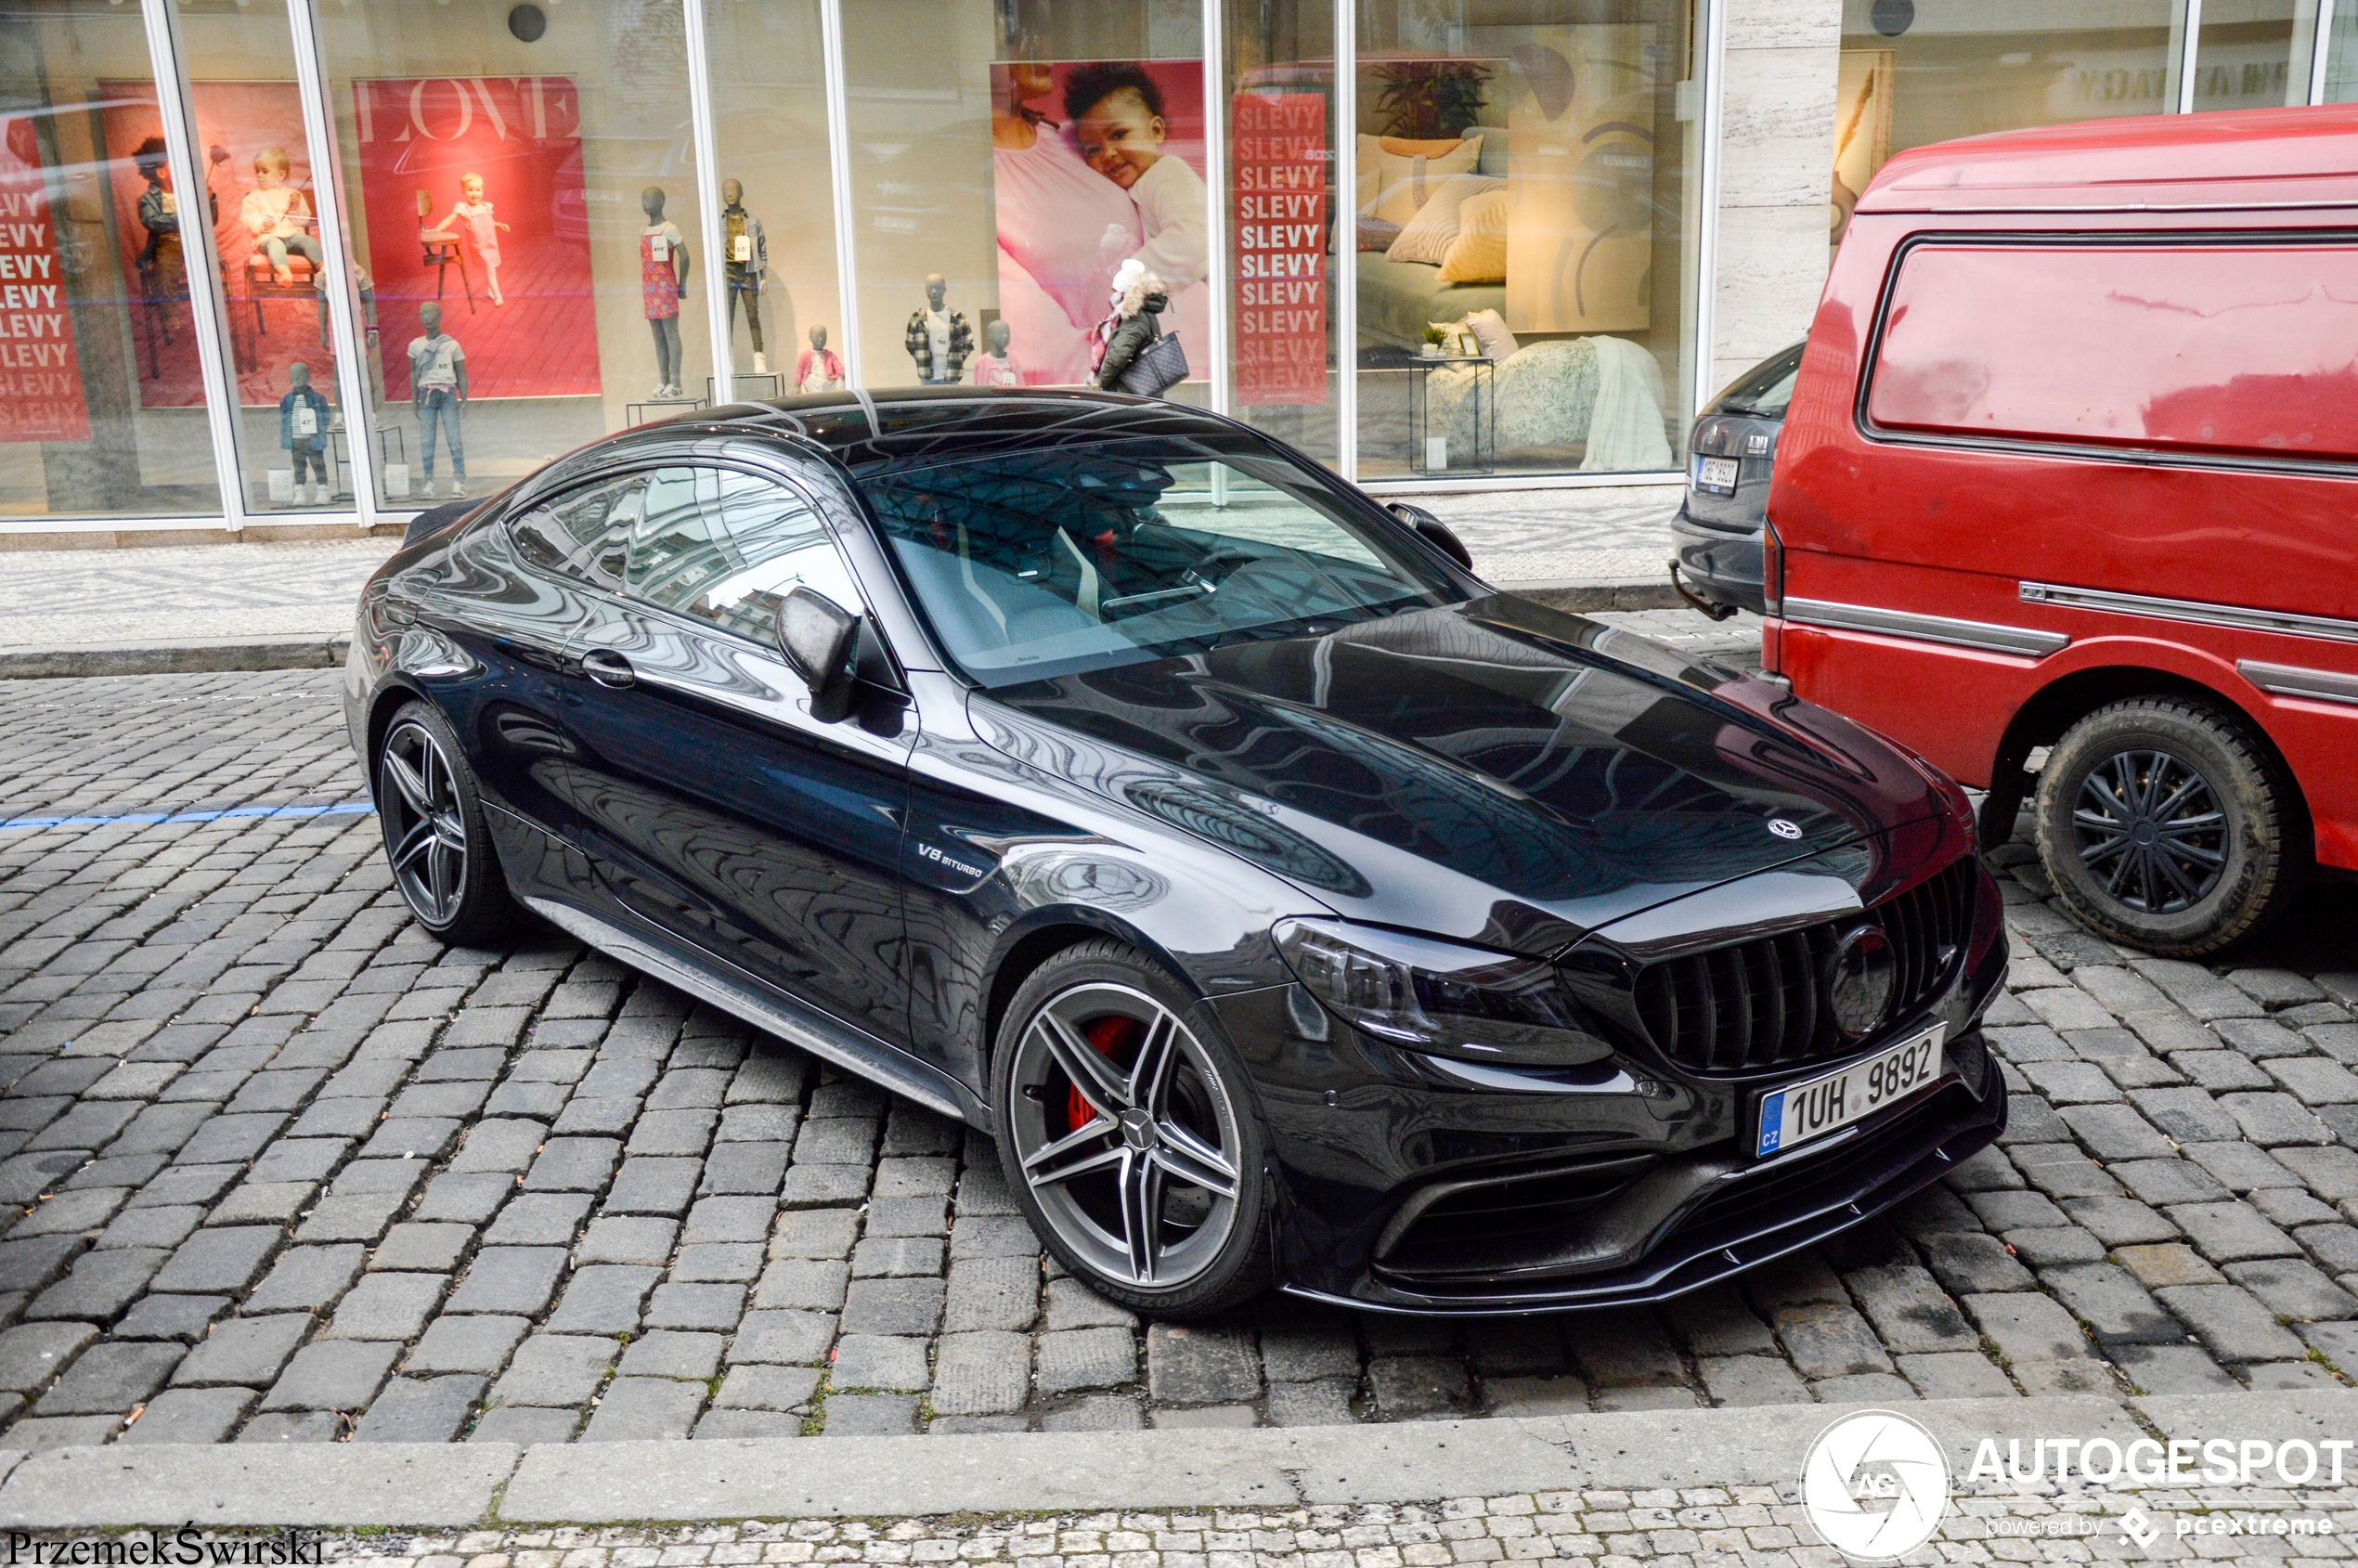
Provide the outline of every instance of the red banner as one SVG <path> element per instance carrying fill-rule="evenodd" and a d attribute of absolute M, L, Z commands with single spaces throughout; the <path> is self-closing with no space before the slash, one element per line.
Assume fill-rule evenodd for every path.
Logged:
<path fill-rule="evenodd" d="M 34 127 L 31 120 L 15 120 L 0 136 L 0 442 L 87 442 L 91 436 L 49 202 Z"/>
<path fill-rule="evenodd" d="M 1327 103 L 1323 91 L 1238 93 L 1233 101 L 1231 149 L 1235 244 L 1235 401 L 1245 406 L 1324 403 L 1328 394 L 1328 188 L 1332 162 L 1326 135 Z"/>

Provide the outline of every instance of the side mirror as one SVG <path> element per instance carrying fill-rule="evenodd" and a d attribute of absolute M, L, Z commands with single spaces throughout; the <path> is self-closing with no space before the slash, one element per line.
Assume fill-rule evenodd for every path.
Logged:
<path fill-rule="evenodd" d="M 1388 505 L 1387 510 L 1399 521 L 1410 527 L 1463 568 L 1472 571 L 1471 552 L 1455 533 L 1430 511 L 1411 504 L 1395 502 Z"/>
<path fill-rule="evenodd" d="M 815 705 L 825 700 L 849 682 L 850 662 L 861 618 L 809 587 L 797 587 L 788 593 L 777 612 L 777 639 L 785 661 L 809 686 Z"/>

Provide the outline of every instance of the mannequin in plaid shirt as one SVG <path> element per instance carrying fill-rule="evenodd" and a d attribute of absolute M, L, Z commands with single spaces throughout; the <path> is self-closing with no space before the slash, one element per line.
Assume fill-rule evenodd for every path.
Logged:
<path fill-rule="evenodd" d="M 935 273 L 925 279 L 927 306 L 912 314 L 907 326 L 904 343 L 923 384 L 951 384 L 960 382 L 975 343 L 972 329 L 964 314 L 946 310 L 946 279 Z"/>

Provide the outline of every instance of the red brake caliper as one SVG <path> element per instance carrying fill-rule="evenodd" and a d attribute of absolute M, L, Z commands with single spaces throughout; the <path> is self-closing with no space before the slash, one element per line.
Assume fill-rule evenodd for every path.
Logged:
<path fill-rule="evenodd" d="M 1084 1039 L 1097 1051 L 1109 1058 L 1114 1058 L 1117 1048 L 1125 1042 L 1135 1021 L 1120 1016 L 1108 1016 L 1091 1024 L 1082 1030 Z M 1093 1119 L 1095 1113 L 1078 1087 L 1070 1087 L 1068 1100 L 1069 1131 L 1076 1131 Z"/>

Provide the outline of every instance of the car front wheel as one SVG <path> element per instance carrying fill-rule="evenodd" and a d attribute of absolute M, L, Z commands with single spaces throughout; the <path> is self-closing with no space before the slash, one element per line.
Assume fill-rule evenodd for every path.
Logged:
<path fill-rule="evenodd" d="M 1103 1296 L 1160 1317 L 1205 1315 L 1260 1295 L 1269 1282 L 1265 1135 L 1241 1064 L 1223 1042 L 1188 1025 L 1193 999 L 1160 968 L 1125 945 L 1101 940 L 1068 949 L 1028 977 L 1008 1007 L 994 1053 L 992 1084 L 1005 1172 L 1027 1218 L 1065 1265 Z"/>
<path fill-rule="evenodd" d="M 387 728 L 375 758 L 375 799 L 387 855 L 396 886 L 416 919 L 437 940 L 456 945 L 475 945 L 512 932 L 520 919 L 490 842 L 478 791 L 454 732 L 439 711 L 421 700 L 403 706 Z"/>
<path fill-rule="evenodd" d="M 2253 934 L 2284 911 L 2299 883 L 2300 807 L 2296 787 L 2243 722 L 2206 705 L 2179 698 L 2148 697 L 2116 703 L 2080 719 L 2053 748 L 2040 777 L 2036 807 L 2038 849 L 2045 871 L 2066 905 L 2083 923 L 2108 939 L 2166 956 L 2200 957 Z"/>

